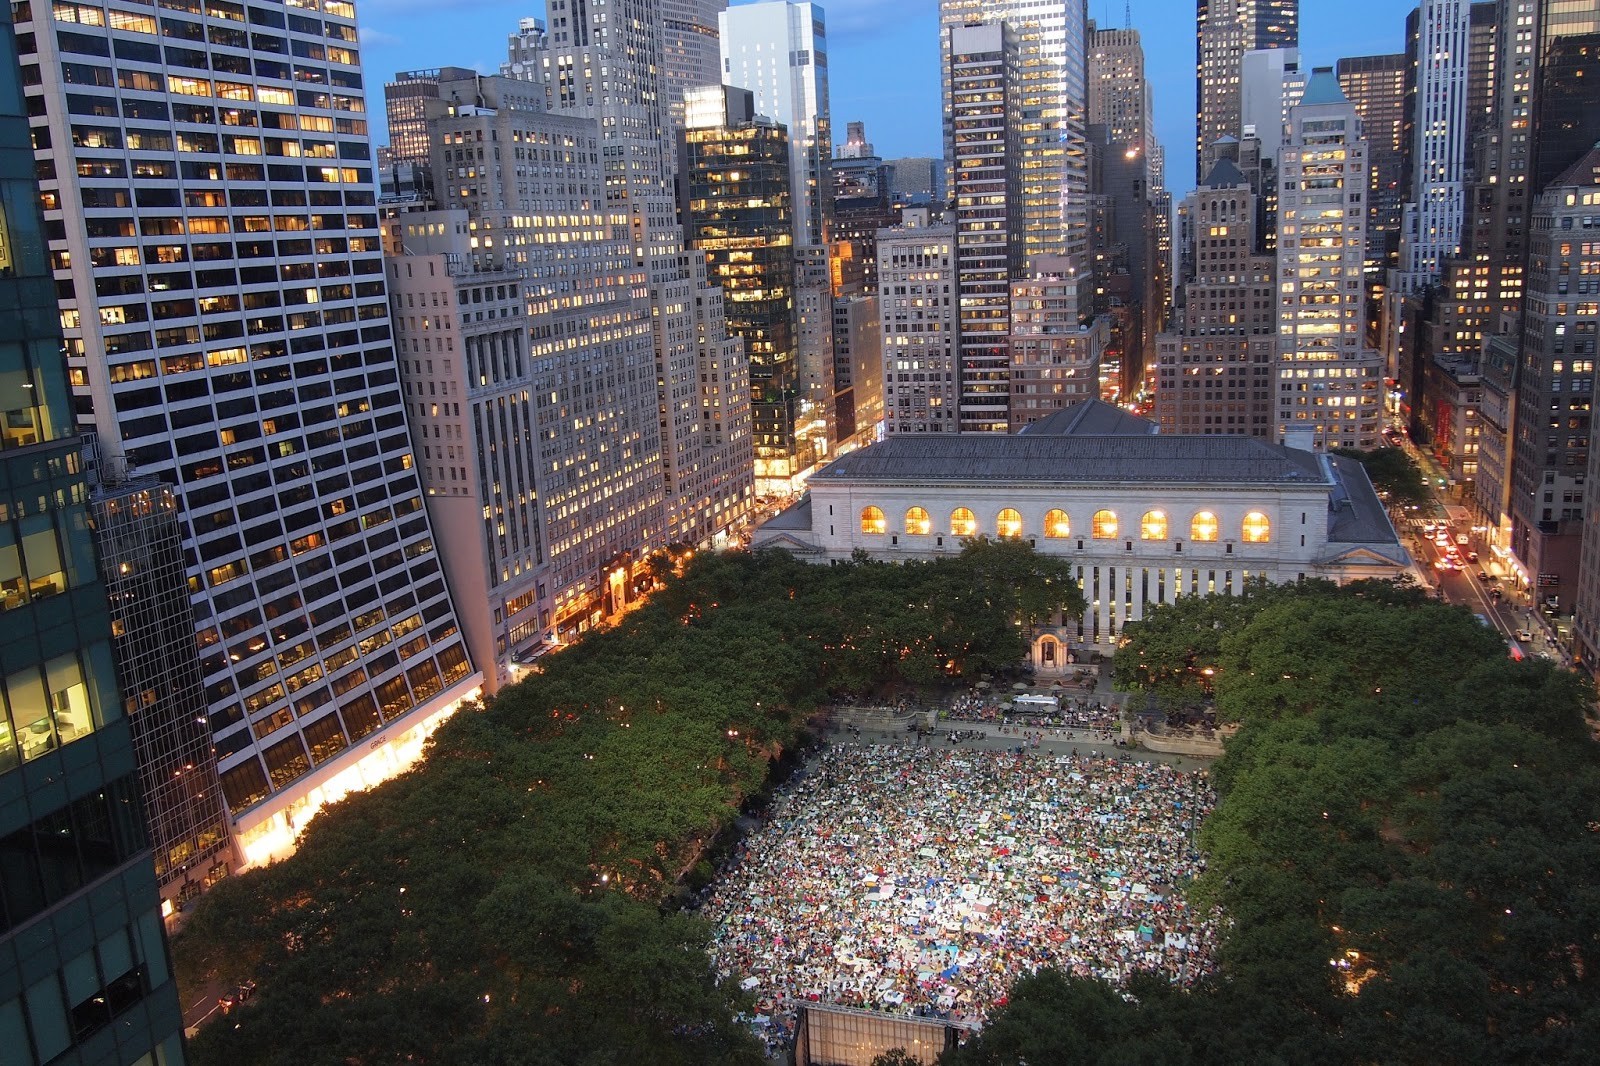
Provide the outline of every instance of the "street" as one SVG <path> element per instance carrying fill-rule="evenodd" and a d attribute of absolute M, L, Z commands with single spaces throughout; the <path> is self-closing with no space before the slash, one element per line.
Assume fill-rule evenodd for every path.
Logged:
<path fill-rule="evenodd" d="M 1570 657 L 1534 604 L 1531 595 L 1494 576 L 1487 543 L 1467 522 L 1449 520 L 1449 505 L 1460 505 L 1439 485 L 1445 474 L 1431 458 L 1402 435 L 1403 447 L 1422 472 L 1431 498 L 1429 503 L 1410 511 L 1398 523 L 1398 532 L 1429 584 L 1441 592 L 1443 601 L 1463 606 L 1485 618 L 1524 654 L 1540 656 L 1570 667 Z M 1448 554 L 1422 528 L 1423 521 L 1443 522 L 1453 544 L 1459 534 L 1469 534 L 1469 544 L 1457 547 L 1464 566 L 1458 570 L 1440 569 L 1436 564 Z M 1476 561 L 1467 560 L 1468 552 L 1477 552 L 1481 557 Z M 1491 581 L 1482 581 L 1476 576 L 1481 572 L 1490 575 Z M 1530 634 L 1531 639 L 1519 639 L 1518 633 Z"/>

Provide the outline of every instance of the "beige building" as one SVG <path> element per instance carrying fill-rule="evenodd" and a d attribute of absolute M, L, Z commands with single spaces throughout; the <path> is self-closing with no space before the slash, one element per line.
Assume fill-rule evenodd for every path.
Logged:
<path fill-rule="evenodd" d="M 1109 316 L 1094 316 L 1092 279 L 1086 271 L 1078 269 L 1065 257 L 1040 258 L 1036 275 L 1011 282 L 1010 347 L 1011 377 L 1010 431 L 1015 432 L 1066 407 L 1099 397 L 1101 365 L 1110 333 Z"/>
<path fill-rule="evenodd" d="M 1245 175 L 1228 159 L 1221 160 L 1204 183 L 1185 200 L 1183 210 L 1190 223 L 1193 273 L 1184 285 L 1174 331 L 1158 335 L 1155 416 L 1164 433 L 1269 437 L 1273 431 L 1273 363 L 1276 352 L 1277 303 L 1274 291 L 1275 259 L 1258 251 L 1258 199 Z"/>
<path fill-rule="evenodd" d="M 879 302 L 882 337 L 884 423 L 886 433 L 959 432 L 958 415 L 956 277 L 955 224 L 936 217 L 928 209 L 908 209 L 900 226 L 878 231 Z"/>
<path fill-rule="evenodd" d="M 512 676 L 513 666 L 622 607 L 633 595 L 633 563 L 667 542 L 660 428 L 653 365 L 653 326 L 643 273 L 633 262 L 624 216 L 606 209 L 597 125 L 588 119 L 547 113 L 527 83 L 475 76 L 441 84 L 427 121 L 436 208 L 402 213 L 388 221 L 387 274 L 414 447 L 468 641 L 482 663 L 497 665 L 496 685 Z"/>

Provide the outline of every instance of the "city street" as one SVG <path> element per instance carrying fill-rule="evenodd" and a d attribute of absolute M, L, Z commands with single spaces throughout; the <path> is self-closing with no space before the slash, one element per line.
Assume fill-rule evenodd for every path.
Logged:
<path fill-rule="evenodd" d="M 1417 463 L 1429 488 L 1430 502 L 1414 510 L 1400 520 L 1398 532 L 1428 582 L 1446 602 L 1463 606 L 1486 619 L 1524 654 L 1542 656 L 1570 667 L 1570 658 L 1549 625 L 1534 607 L 1530 594 L 1495 576 L 1487 543 L 1459 515 L 1460 501 L 1453 498 L 1453 489 L 1439 485 L 1446 475 L 1431 457 L 1402 436 L 1404 450 Z M 1441 570 L 1436 564 L 1447 555 L 1447 549 L 1438 545 L 1422 528 L 1423 521 L 1444 522 L 1451 542 L 1456 543 L 1459 534 L 1468 534 L 1468 544 L 1456 546 L 1463 564 L 1460 570 Z M 1468 552 L 1480 553 L 1477 562 L 1469 559 Z M 1455 507 L 1458 517 L 1452 522 L 1449 508 Z M 1488 574 L 1491 580 L 1479 580 L 1478 573 Z"/>

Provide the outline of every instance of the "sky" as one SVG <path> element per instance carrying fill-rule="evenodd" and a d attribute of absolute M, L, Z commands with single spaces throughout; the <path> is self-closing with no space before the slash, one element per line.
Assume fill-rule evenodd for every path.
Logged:
<path fill-rule="evenodd" d="M 824 5 L 829 43 L 830 110 L 837 140 L 842 142 L 847 121 L 864 121 L 868 139 L 882 158 L 941 155 L 937 0 L 835 0 Z M 456 65 L 493 73 L 506 56 L 506 40 L 522 17 L 544 15 L 543 0 L 357 0 L 374 138 L 382 144 L 382 85 L 398 71 Z M 1155 100 L 1157 136 L 1167 150 L 1167 183 L 1177 199 L 1193 186 L 1194 4 L 1189 0 L 1132 0 L 1132 26 L 1140 31 Z M 1415 5 L 1405 0 L 1301 0 L 1301 53 L 1306 66 L 1331 65 L 1341 57 L 1402 51 L 1405 14 Z M 1123 28 L 1125 0 L 1089 0 L 1089 15 L 1104 27 Z"/>

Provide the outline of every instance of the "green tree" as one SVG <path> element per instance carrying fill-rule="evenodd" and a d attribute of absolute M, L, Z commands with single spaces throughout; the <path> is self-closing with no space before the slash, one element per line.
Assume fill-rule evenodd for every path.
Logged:
<path fill-rule="evenodd" d="M 1391 503 L 1404 506 L 1425 504 L 1430 497 L 1426 481 L 1417 465 L 1403 449 L 1390 447 L 1371 450 L 1347 449 L 1334 449 L 1334 453 L 1354 459 L 1364 467 L 1375 489 Z"/>

